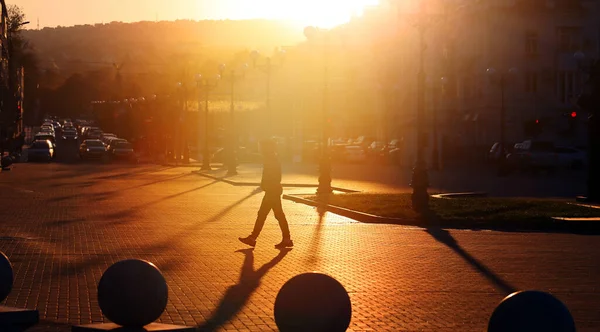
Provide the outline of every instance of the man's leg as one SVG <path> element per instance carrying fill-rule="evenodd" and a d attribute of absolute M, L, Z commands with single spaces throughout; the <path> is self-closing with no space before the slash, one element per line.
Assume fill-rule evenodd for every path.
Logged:
<path fill-rule="evenodd" d="M 273 201 L 269 194 L 265 192 L 261 205 L 257 214 L 257 217 L 254 228 L 251 235 L 253 237 L 256 239 L 260 234 L 264 226 L 267 217 L 273 206 L 272 201 Z"/>
<path fill-rule="evenodd" d="M 273 207 L 275 217 L 278 221 L 282 234 L 282 241 L 278 244 L 274 246 L 277 248 L 293 247 L 293 243 L 290 236 L 289 226 L 287 220 L 282 208 L 281 196 L 279 195 L 274 197 L 272 208 Z"/>
<path fill-rule="evenodd" d="M 253 231 L 250 236 L 243 238 L 238 238 L 241 242 L 250 246 L 255 246 L 257 238 L 261 232 L 264 225 L 266 219 L 272 207 L 271 202 L 269 195 L 265 193 L 260 207 L 258 212 L 257 217 Z"/>

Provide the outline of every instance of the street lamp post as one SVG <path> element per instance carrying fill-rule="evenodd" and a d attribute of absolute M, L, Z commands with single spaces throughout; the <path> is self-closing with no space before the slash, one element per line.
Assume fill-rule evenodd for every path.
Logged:
<path fill-rule="evenodd" d="M 204 94 L 204 105 L 205 103 L 204 118 L 205 125 L 204 132 L 204 140 L 202 156 L 202 162 L 201 171 L 211 171 L 210 161 L 209 138 L 209 96 L 211 91 L 216 88 L 221 77 L 218 74 L 214 82 L 210 82 L 206 79 L 203 79 L 202 75 L 198 74 L 196 76 L 196 80 L 199 91 L 199 95 L 198 110 L 200 115 L 200 110 L 202 102 L 201 99 L 202 94 Z M 200 146 L 197 147 L 200 149 Z"/>
<path fill-rule="evenodd" d="M 509 75 L 514 75 L 517 73 L 517 69 L 513 67 L 506 72 L 497 73 L 494 68 L 488 68 L 486 71 L 490 78 L 493 82 L 497 83 L 500 88 L 501 97 L 500 118 L 500 142 L 500 155 L 498 161 L 498 175 L 504 175 L 506 171 L 506 151 L 507 151 L 505 135 L 506 133 L 505 125 L 506 119 L 505 96 L 506 87 L 509 80 Z"/>
<path fill-rule="evenodd" d="M 307 27 L 304 31 L 306 38 L 310 41 L 317 39 L 321 40 L 323 44 L 323 82 L 322 117 L 321 152 L 319 169 L 319 173 L 317 193 L 319 195 L 327 195 L 333 192 L 333 189 L 331 184 L 332 180 L 331 169 L 331 160 L 329 148 L 329 123 L 328 119 L 329 115 L 329 70 L 330 36 L 329 31 L 320 29 L 313 27 Z"/>
<path fill-rule="evenodd" d="M 427 191 L 429 183 L 428 174 L 424 157 L 425 136 L 424 131 L 425 85 L 424 58 L 424 54 L 426 47 L 424 37 L 426 29 L 426 25 L 422 24 L 418 24 L 420 54 L 419 55 L 419 65 L 417 81 L 417 156 L 415 166 L 412 173 L 411 186 L 413 188 L 412 197 L 412 205 L 414 210 L 420 212 L 425 212 L 428 208 L 429 196 Z"/>
<path fill-rule="evenodd" d="M 229 74 L 231 94 L 230 107 L 230 128 L 228 148 L 227 159 L 228 176 L 237 175 L 237 162 L 236 153 L 237 145 L 236 141 L 237 139 L 237 135 L 235 129 L 235 83 L 240 79 L 245 77 L 245 72 L 248 66 L 245 63 L 240 70 L 236 72 L 236 69 L 231 69 Z M 226 68 L 224 64 L 219 67 L 222 76 L 225 69 Z"/>
<path fill-rule="evenodd" d="M 587 187 L 587 196 L 576 198 L 580 201 L 592 203 L 596 203 L 600 202 L 600 175 L 597 170 L 600 169 L 600 121 L 598 113 L 600 109 L 600 59 L 585 61 L 586 55 L 582 52 L 576 52 L 575 57 L 581 71 L 587 74 L 586 88 L 579 96 L 577 102 L 577 106 L 589 112 L 588 121 L 588 163 L 587 168 L 588 172 Z"/>
<path fill-rule="evenodd" d="M 177 93 L 179 101 L 179 106 L 177 109 L 178 115 L 176 118 L 176 123 L 173 129 L 174 151 L 175 164 L 178 164 L 181 159 L 182 151 L 182 133 L 181 129 L 182 119 L 185 109 L 185 97 L 186 95 L 185 90 L 185 86 L 182 82 L 178 82 L 177 85 L 178 89 Z"/>
<path fill-rule="evenodd" d="M 432 154 L 431 169 L 437 171 L 441 169 L 439 156 L 440 157 L 438 137 L 438 102 L 439 94 L 444 94 L 444 87 L 446 83 L 447 79 L 444 77 L 440 77 L 440 84 L 439 88 L 436 83 L 437 82 L 432 82 L 432 130 Z"/>
<path fill-rule="evenodd" d="M 260 57 L 260 52 L 255 50 L 251 54 L 251 58 L 253 62 L 253 67 L 258 68 L 265 73 L 267 78 L 266 85 L 266 112 L 265 116 L 266 120 L 265 136 L 268 137 L 272 134 L 271 102 L 271 87 L 272 73 L 276 70 L 282 65 L 285 54 L 285 50 L 278 50 L 275 55 L 280 59 L 280 64 L 274 64 L 272 57 L 266 57 L 264 64 L 257 64 Z"/>

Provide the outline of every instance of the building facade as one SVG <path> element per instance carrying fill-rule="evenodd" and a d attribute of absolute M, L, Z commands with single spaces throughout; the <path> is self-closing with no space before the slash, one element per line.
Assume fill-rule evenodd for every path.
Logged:
<path fill-rule="evenodd" d="M 574 102 L 583 85 L 585 74 L 580 71 L 574 54 L 581 51 L 589 58 L 598 58 L 600 42 L 600 14 L 597 1 L 573 0 L 514 0 L 485 3 L 481 1 L 461 15 L 458 21 L 449 20 L 451 28 L 435 36 L 436 40 L 431 44 L 444 46 L 442 50 L 436 49 L 447 58 L 450 65 L 444 70 L 450 79 L 449 95 L 447 101 L 447 106 L 454 116 L 446 119 L 446 134 L 453 137 L 453 141 L 463 145 L 488 146 L 500 139 L 500 110 L 504 93 L 505 118 L 506 122 L 505 136 L 507 141 L 516 142 L 531 138 L 555 141 L 559 144 L 583 145 L 587 136 L 585 123 L 587 116 L 578 113 Z M 504 89 L 495 82 L 503 75 L 506 82 Z M 487 68 L 494 68 L 496 81 L 488 73 Z M 437 64 L 430 64 L 431 69 Z"/>

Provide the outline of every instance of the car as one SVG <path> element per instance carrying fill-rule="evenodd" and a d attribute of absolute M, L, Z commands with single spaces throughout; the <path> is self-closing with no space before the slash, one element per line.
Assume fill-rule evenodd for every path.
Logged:
<path fill-rule="evenodd" d="M 63 131 L 62 139 L 65 140 L 72 140 L 77 141 L 78 139 L 77 131 L 73 129 L 74 130 L 69 130 L 65 129 L 64 133 Z"/>
<path fill-rule="evenodd" d="M 542 170 L 553 171 L 558 168 L 558 155 L 555 151 L 555 147 L 553 142 L 543 141 L 537 141 L 527 140 L 523 142 L 515 144 L 512 152 L 507 155 L 508 165 L 513 169 L 535 172 Z"/>
<path fill-rule="evenodd" d="M 103 133 L 101 130 L 97 129 L 92 129 L 85 133 L 88 139 L 93 139 L 100 140 L 100 137 L 101 139 Z"/>
<path fill-rule="evenodd" d="M 48 140 L 52 143 L 54 149 L 55 147 L 56 149 L 56 141 L 54 133 L 50 132 L 40 132 L 34 135 L 34 141 L 39 140 L 43 141 Z"/>
<path fill-rule="evenodd" d="M 352 145 L 354 146 L 346 146 L 344 150 L 343 151 L 343 160 L 347 162 L 354 163 L 361 163 L 367 160 L 367 154 L 364 148 L 360 146 Z"/>
<path fill-rule="evenodd" d="M 558 168 L 575 169 L 581 169 L 585 167 L 587 163 L 587 157 L 586 152 L 576 148 L 571 147 L 555 146 L 555 152 L 558 157 Z"/>
<path fill-rule="evenodd" d="M 40 131 L 49 132 L 53 132 L 53 133 L 55 132 L 55 128 L 51 125 L 43 125 L 40 127 Z"/>
<path fill-rule="evenodd" d="M 126 141 L 118 140 L 114 140 L 107 148 L 110 158 L 114 160 L 125 160 L 133 162 L 137 162 L 137 157 L 133 148 L 132 144 Z"/>
<path fill-rule="evenodd" d="M 96 139 L 86 139 L 80 146 L 79 151 L 79 155 L 82 160 L 95 159 L 105 159 L 107 155 L 106 153 L 107 151 L 105 146 L 100 140 Z"/>
<path fill-rule="evenodd" d="M 109 141 L 112 139 L 118 137 L 114 134 L 110 133 L 103 133 L 100 138 L 101 141 L 107 145 L 109 145 Z"/>
<path fill-rule="evenodd" d="M 50 140 L 35 140 L 30 146 L 27 150 L 28 154 L 28 162 L 35 161 L 42 161 L 51 162 L 55 155 L 54 146 Z"/>

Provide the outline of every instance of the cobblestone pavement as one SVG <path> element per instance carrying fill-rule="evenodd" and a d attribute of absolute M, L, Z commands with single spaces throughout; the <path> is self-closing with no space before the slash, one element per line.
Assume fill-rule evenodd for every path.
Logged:
<path fill-rule="evenodd" d="M 448 232 L 389 225 L 367 225 L 330 214 L 321 219 L 314 209 L 287 201 L 283 203 L 289 218 L 296 247 L 287 253 L 272 248 L 281 239 L 277 224 L 271 215 L 254 251 L 236 252 L 245 248 L 236 238 L 250 232 L 261 197 L 252 187 L 235 187 L 192 174 L 190 168 L 175 167 L 79 164 L 18 164 L 11 172 L 0 173 L 0 250 L 6 253 L 14 264 L 16 281 L 13 291 L 4 304 L 17 307 L 38 308 L 44 323 L 33 331 L 68 331 L 68 325 L 104 321 L 96 299 L 96 286 L 104 270 L 119 259 L 136 258 L 151 260 L 163 271 L 170 288 L 169 305 L 159 321 L 166 323 L 185 324 L 225 331 L 274 331 L 273 304 L 277 291 L 292 276 L 309 271 L 321 271 L 336 277 L 349 291 L 353 304 L 352 331 L 482 331 L 496 304 L 512 289 L 537 289 L 551 291 L 570 307 L 580 331 L 600 331 L 600 292 L 597 281 L 600 270 L 600 241 L 594 236 L 554 234 L 452 231 Z M 242 266 L 253 266 L 256 273 L 246 270 L 241 280 Z"/>

